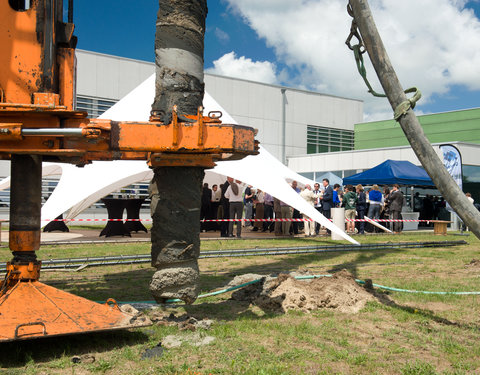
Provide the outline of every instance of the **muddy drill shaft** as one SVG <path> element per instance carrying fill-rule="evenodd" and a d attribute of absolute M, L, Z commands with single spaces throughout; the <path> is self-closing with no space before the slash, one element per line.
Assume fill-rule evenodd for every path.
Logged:
<path fill-rule="evenodd" d="M 198 295 L 198 280 L 199 276 L 198 263 L 199 248 L 201 191 L 204 174 L 204 167 L 180 167 L 158 167 L 154 169 L 154 177 L 150 185 L 151 205 L 153 224 L 151 232 L 152 240 L 152 266 L 157 268 L 150 285 L 150 291 L 159 303 L 171 298 L 179 298 L 188 303 L 193 303 Z M 155 46 L 156 58 L 156 89 L 155 100 L 152 106 L 152 113 L 158 115 L 164 123 L 170 123 L 173 106 L 176 105 L 179 114 L 196 115 L 198 109 L 202 104 L 204 92 L 203 69 L 204 34 L 207 9 L 206 0 L 159 0 Z"/>
<path fill-rule="evenodd" d="M 155 46 L 156 66 L 156 93 L 154 102 L 151 110 L 159 115 L 168 117 L 161 119 L 166 123 L 170 123 L 172 108 L 176 104 L 179 113 L 196 115 L 198 107 L 202 105 L 204 90 L 204 34 L 207 9 L 206 0 L 159 0 L 159 8 L 157 19 Z"/>

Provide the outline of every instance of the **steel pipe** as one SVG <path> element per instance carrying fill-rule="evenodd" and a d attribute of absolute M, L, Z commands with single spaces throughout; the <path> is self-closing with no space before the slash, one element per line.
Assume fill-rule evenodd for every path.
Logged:
<path fill-rule="evenodd" d="M 83 129 L 81 128 L 39 128 L 37 129 L 22 129 L 21 132 L 22 136 L 57 136 L 78 137 L 83 137 Z"/>

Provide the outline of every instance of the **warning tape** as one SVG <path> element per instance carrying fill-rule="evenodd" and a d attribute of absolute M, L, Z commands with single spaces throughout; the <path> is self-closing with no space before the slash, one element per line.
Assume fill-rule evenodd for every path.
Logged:
<path fill-rule="evenodd" d="M 47 221 L 52 222 L 50 221 L 65 222 L 75 221 L 82 222 L 99 222 L 112 221 L 116 222 L 133 221 L 152 221 L 152 219 L 44 219 L 41 221 Z"/>
<path fill-rule="evenodd" d="M 209 219 L 199 220 L 202 222 L 223 222 L 238 221 L 242 221 L 269 222 L 273 222 L 277 221 L 284 222 L 304 222 L 315 221 L 312 219 L 284 219 L 280 218 L 278 219 Z M 373 221 L 378 222 L 426 222 L 428 223 L 432 220 L 410 220 L 388 219 L 345 219 L 345 221 L 356 222 L 369 222 Z M 327 220 L 333 221 L 331 218 Z"/>
<path fill-rule="evenodd" d="M 308 222 L 315 221 L 312 219 L 301 219 L 293 218 L 285 219 L 281 218 L 275 219 L 243 219 L 203 219 L 199 221 L 202 222 L 253 222 L 251 221 L 258 222 Z M 154 220 L 150 219 L 44 219 L 41 221 L 45 221 L 52 222 L 50 221 L 65 222 L 77 221 L 80 222 L 104 222 L 109 221 L 118 222 L 141 221 L 149 222 Z M 388 219 L 345 219 L 345 221 L 350 222 L 368 222 L 372 221 L 379 222 L 422 222 L 429 223 L 433 220 L 410 220 Z M 328 219 L 331 221 L 333 219 Z"/>

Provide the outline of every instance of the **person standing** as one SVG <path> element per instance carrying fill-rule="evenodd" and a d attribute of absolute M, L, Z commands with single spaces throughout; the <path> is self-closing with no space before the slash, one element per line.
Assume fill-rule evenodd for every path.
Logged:
<path fill-rule="evenodd" d="M 365 192 L 364 194 L 364 190 L 363 185 L 359 184 L 356 186 L 357 198 L 357 206 L 356 204 L 357 215 L 358 219 L 362 221 L 359 222 L 359 234 L 365 234 L 365 224 L 364 219 L 367 206 L 367 200 Z"/>
<path fill-rule="evenodd" d="M 390 195 L 389 200 L 390 213 L 393 220 L 401 220 L 401 213 L 403 206 L 405 203 L 405 199 L 403 193 L 399 189 L 399 184 L 394 184 Z M 393 230 L 396 234 L 401 232 L 402 224 L 401 222 L 393 222 Z"/>
<path fill-rule="evenodd" d="M 230 219 L 241 219 L 237 223 L 237 229 L 236 234 L 237 238 L 241 238 L 241 230 L 242 228 L 241 221 L 243 213 L 243 199 L 242 192 L 238 184 L 241 181 L 235 181 L 231 180 L 230 185 L 226 191 L 225 196 L 229 201 L 230 209 Z M 229 221 L 228 237 L 234 237 L 233 232 L 233 227 L 234 221 Z"/>
<path fill-rule="evenodd" d="M 343 202 L 345 210 L 345 219 L 349 221 L 347 221 L 347 233 L 355 233 L 355 224 L 356 208 L 358 200 L 357 194 L 355 193 L 352 185 L 346 185 L 346 192 L 343 198 Z"/>
<path fill-rule="evenodd" d="M 215 220 L 218 219 L 218 212 L 220 204 L 221 195 L 221 191 L 222 190 L 218 189 L 218 185 L 214 184 L 212 187 L 211 208 L 211 218 Z M 219 226 L 219 222 L 212 222 L 211 229 L 215 230 L 214 231 L 218 230 Z"/>
<path fill-rule="evenodd" d="M 255 196 L 256 198 L 254 202 L 255 204 L 255 219 L 263 219 L 264 217 L 264 192 L 259 189 L 257 189 Z M 253 231 L 257 231 L 262 230 L 264 222 L 260 221 L 255 221 Z"/>
<path fill-rule="evenodd" d="M 225 181 L 221 186 L 221 196 L 219 210 L 220 212 L 220 206 L 222 215 L 218 215 L 219 220 L 220 219 L 229 219 L 229 215 L 230 209 L 229 200 L 225 196 L 226 191 L 230 185 L 230 182 L 234 180 L 228 176 L 227 181 Z M 220 223 L 221 237 L 228 237 L 228 232 L 229 224 L 227 221 L 223 221 Z"/>
<path fill-rule="evenodd" d="M 269 194 L 265 192 L 264 195 L 264 218 L 267 219 L 273 219 L 273 215 L 274 209 L 273 210 L 274 202 L 274 198 Z M 272 232 L 274 227 L 274 223 L 272 222 L 264 222 L 262 232 L 266 232 L 268 229 L 271 233 Z"/>
<path fill-rule="evenodd" d="M 320 184 L 316 182 L 314 186 L 313 194 L 315 198 L 314 208 L 319 212 L 323 214 L 321 199 L 320 199 L 323 194 L 323 193 L 320 189 Z M 315 223 L 315 234 L 318 235 L 320 230 L 320 225 L 319 223 Z"/>
<path fill-rule="evenodd" d="M 332 218 L 331 217 L 331 208 L 334 207 L 333 200 L 333 188 L 329 185 L 329 180 L 325 178 L 322 182 L 325 189 L 324 190 L 323 196 L 320 198 L 322 202 L 323 211 L 323 215 L 328 219 Z M 330 235 L 331 231 L 327 229 L 327 233 Z"/>
<path fill-rule="evenodd" d="M 387 185 L 383 190 L 383 208 L 382 210 L 381 208 L 380 219 L 384 219 L 387 220 L 391 219 L 390 204 L 390 198 L 391 192 Z M 386 222 L 383 224 L 386 228 L 391 229 L 391 227 L 390 222 Z"/>
<path fill-rule="evenodd" d="M 380 214 L 380 208 L 383 203 L 383 196 L 381 192 L 379 190 L 379 186 L 375 184 L 370 191 L 369 194 L 368 198 L 369 198 L 370 205 L 367 216 L 371 219 L 377 219 L 378 221 Z"/>
<path fill-rule="evenodd" d="M 286 219 L 286 221 L 282 221 L 282 233 L 285 237 L 286 236 L 290 235 L 290 231 L 292 215 L 293 215 L 293 210 L 289 205 L 282 201 L 280 201 L 281 213 L 281 215 L 282 219 Z"/>
<path fill-rule="evenodd" d="M 246 189 L 245 190 L 244 198 L 245 206 L 245 219 L 246 219 L 245 223 L 245 227 L 252 226 L 252 222 L 249 220 L 253 218 L 253 200 L 254 194 L 252 190 L 252 185 L 248 185 Z"/>
<path fill-rule="evenodd" d="M 340 185 L 338 184 L 334 184 L 333 189 L 333 207 L 340 207 L 341 203 L 340 197 L 339 194 Z"/>
<path fill-rule="evenodd" d="M 304 189 L 300 194 L 300 196 L 304 199 L 313 207 L 315 202 L 315 197 L 312 190 L 310 185 L 306 184 Z M 304 231 L 306 236 L 313 236 L 315 233 L 315 222 L 311 220 L 311 218 L 304 214 L 303 215 L 304 220 L 306 220 L 304 223 Z"/>

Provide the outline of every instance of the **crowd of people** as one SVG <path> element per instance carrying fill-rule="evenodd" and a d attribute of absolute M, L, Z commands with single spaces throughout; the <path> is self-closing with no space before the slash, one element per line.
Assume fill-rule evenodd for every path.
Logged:
<path fill-rule="evenodd" d="M 211 220 L 222 219 L 246 219 L 242 221 L 220 221 L 202 222 L 201 231 L 220 230 L 222 237 L 241 237 L 242 227 L 253 231 L 274 232 L 276 236 L 289 236 L 298 234 L 303 230 L 306 236 L 315 236 L 325 232 L 330 233 L 328 229 L 324 228 L 286 203 L 267 193 L 248 185 L 243 190 L 241 181 L 228 177 L 226 182 L 218 186 L 214 184 L 210 190 L 208 184 L 204 184 L 202 198 L 201 219 Z M 313 188 L 307 183 L 302 190 L 295 181 L 291 181 L 291 187 L 308 203 L 327 218 L 331 219 L 331 209 L 337 207 L 345 207 L 346 231 L 350 234 L 381 231 L 381 229 L 365 221 L 365 216 L 374 220 L 384 219 L 402 220 L 401 212 L 406 201 L 399 185 L 395 184 L 391 187 L 383 187 L 382 192 L 377 184 L 367 189 L 360 185 L 346 185 L 343 190 L 339 183 L 331 186 L 328 179 L 323 179 L 322 183 L 314 183 Z M 413 208 L 420 211 L 420 219 L 431 220 L 435 215 L 435 202 L 445 205 L 444 199 L 437 200 L 428 195 L 420 202 L 418 193 L 414 197 Z M 399 234 L 404 227 L 401 221 L 386 222 L 380 224 Z M 252 219 L 301 219 L 305 221 L 256 221 Z"/>

